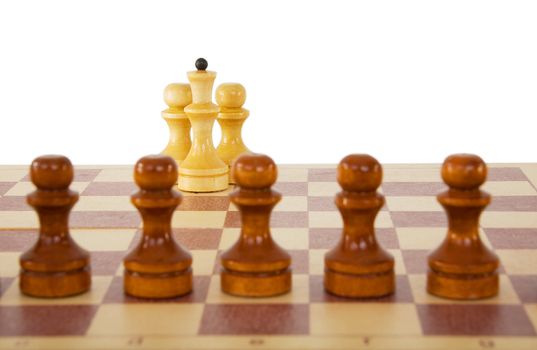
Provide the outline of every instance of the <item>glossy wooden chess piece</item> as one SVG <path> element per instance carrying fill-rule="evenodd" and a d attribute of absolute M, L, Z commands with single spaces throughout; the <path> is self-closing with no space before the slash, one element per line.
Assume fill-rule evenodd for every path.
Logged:
<path fill-rule="evenodd" d="M 339 163 L 337 179 L 343 190 L 336 195 L 335 203 L 340 211 L 343 218 L 343 231 L 341 239 L 336 246 L 325 255 L 325 270 L 324 287 L 330 293 L 345 297 L 379 297 L 393 293 L 395 287 L 394 260 L 392 256 L 379 245 L 375 237 L 374 224 L 375 219 L 384 202 L 384 197 L 376 192 L 382 181 L 382 168 L 378 161 L 369 155 L 355 154 L 346 157 Z"/>
<path fill-rule="evenodd" d="M 190 136 L 191 124 L 184 110 L 185 106 L 189 105 L 192 101 L 192 96 L 191 89 L 189 84 L 173 83 L 167 86 L 164 91 L 164 100 L 168 107 L 166 110 L 162 111 L 162 118 L 167 122 L 169 129 L 169 140 L 167 146 L 161 153 L 172 157 L 178 165 L 185 159 L 191 148 L 191 140 Z"/>
<path fill-rule="evenodd" d="M 249 110 L 242 108 L 246 99 L 246 90 L 241 84 L 235 83 L 223 83 L 216 90 L 216 101 L 220 108 L 217 120 L 221 127 L 222 131 L 222 136 L 221 141 L 217 148 L 217 152 L 219 156 L 228 166 L 231 170 L 231 165 L 234 160 L 243 153 L 250 152 L 244 143 L 242 137 L 242 127 L 244 122 L 249 115 Z M 229 183 L 233 184 L 235 183 L 230 170 Z"/>
<path fill-rule="evenodd" d="M 270 215 L 273 208 L 281 199 L 281 195 L 271 189 L 277 178 L 277 168 L 271 157 L 255 154 L 243 154 L 234 162 L 233 171 L 239 189 L 230 194 L 230 199 L 237 207 L 241 214 L 242 227 L 239 239 L 233 246 L 222 254 L 221 286 L 223 291 L 232 295 L 250 297 L 266 297 L 278 295 L 288 292 L 291 288 L 291 272 L 290 268 L 291 260 L 290 255 L 273 241 L 269 230 Z"/>
<path fill-rule="evenodd" d="M 68 219 L 70 211 L 78 200 L 78 193 L 70 190 L 69 187 L 73 179 L 74 173 L 73 167 L 69 159 L 63 156 L 55 155 L 37 157 L 32 163 L 30 169 L 31 182 L 38 188 L 27 196 L 27 203 L 37 211 L 40 224 L 39 237 L 35 245 L 21 256 L 20 289 L 25 294 L 37 297 L 64 297 L 79 294 L 88 291 L 91 285 L 90 266 L 90 256 L 88 252 L 77 245 L 71 237 L 69 232 Z"/>
<path fill-rule="evenodd" d="M 177 244 L 172 235 L 171 221 L 173 213 L 182 200 L 181 194 L 173 189 L 177 179 L 178 173 L 176 163 L 171 157 L 160 155 L 142 157 L 136 164 L 134 170 L 134 179 L 140 190 L 131 196 L 132 203 L 139 211 L 143 220 L 143 233 L 140 242 L 124 259 L 124 289 L 127 294 L 144 298 L 168 298 L 188 294 L 192 289 L 192 258 L 190 254 Z"/>
<path fill-rule="evenodd" d="M 450 188 L 436 197 L 447 213 L 449 226 L 446 238 L 439 247 L 430 254 L 428 259 L 429 267 L 427 286 L 428 292 L 437 296 L 453 299 L 477 299 L 491 297 L 498 293 L 499 283 L 497 270 L 499 265 L 499 258 L 484 245 L 479 236 L 479 218 L 481 213 L 491 200 L 491 196 L 478 188 L 485 182 L 487 174 L 487 166 L 479 156 L 468 154 L 457 154 L 447 157 L 442 166 L 442 178 Z"/>
<path fill-rule="evenodd" d="M 217 73 L 206 70 L 207 62 L 201 58 L 196 61 L 197 71 L 188 72 L 188 78 L 191 84 L 193 103 L 184 108 L 191 124 L 193 133 L 193 142 L 189 153 L 179 167 L 179 177 L 178 186 L 180 190 L 192 192 L 212 192 L 224 190 L 228 188 L 229 167 L 219 158 L 212 140 L 212 130 L 219 110 L 218 106 L 212 103 L 212 88 Z"/>

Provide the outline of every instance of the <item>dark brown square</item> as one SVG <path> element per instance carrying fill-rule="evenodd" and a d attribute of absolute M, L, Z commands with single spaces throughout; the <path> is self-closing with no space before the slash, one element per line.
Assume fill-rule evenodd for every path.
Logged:
<path fill-rule="evenodd" d="M 334 197 L 308 197 L 308 211 L 336 211 L 338 210 L 334 202 Z"/>
<path fill-rule="evenodd" d="M 327 197 L 329 196 L 318 197 L 310 196 L 308 199 L 308 211 L 336 211 L 338 210 L 334 202 L 334 196 Z M 386 203 L 381 209 L 381 211 L 387 210 Z"/>
<path fill-rule="evenodd" d="M 91 254 L 91 267 L 92 275 L 114 275 L 120 266 L 124 257 L 126 253 L 122 251 L 92 251 Z"/>
<path fill-rule="evenodd" d="M 183 200 L 176 210 L 187 211 L 225 211 L 229 209 L 230 202 L 228 196 L 183 196 Z"/>
<path fill-rule="evenodd" d="M 15 278 L 10 277 L 8 278 L 2 277 L 4 278 L 0 278 L 0 297 L 2 296 L 5 291 L 9 288 L 15 279 Z"/>
<path fill-rule="evenodd" d="M 479 335 L 500 336 L 534 336 L 535 332 L 531 323 L 522 306 L 518 305 L 417 305 L 418 313 L 424 334 L 427 335 L 458 335 L 475 336 Z"/>
<path fill-rule="evenodd" d="M 342 229 L 326 228 L 309 228 L 309 249 L 332 249 L 338 242 L 342 235 Z M 395 229 L 391 228 L 377 228 L 375 231 L 377 240 L 382 247 L 388 249 L 399 249 L 399 244 Z"/>
<path fill-rule="evenodd" d="M 382 184 L 383 194 L 386 196 L 434 196 L 443 191 L 447 189 L 447 186 L 441 182 L 385 182 Z M 439 176 L 439 181 L 440 181 L 440 174 Z"/>
<path fill-rule="evenodd" d="M 244 335 L 248 334 L 265 335 L 286 335 L 309 334 L 309 310 L 308 305 L 299 304 L 243 305 L 232 305 L 206 305 L 203 314 L 199 333 L 207 335 L 211 334 L 218 335 Z"/>
<path fill-rule="evenodd" d="M 194 249 L 217 249 L 219 245 L 221 239 L 222 233 L 222 229 L 208 229 L 191 228 L 187 229 L 173 229 L 173 234 L 178 243 L 189 250 Z"/>
<path fill-rule="evenodd" d="M 495 196 L 492 201 L 486 210 L 493 211 L 537 211 L 537 196 Z"/>
<path fill-rule="evenodd" d="M 295 274 L 309 274 L 309 250 L 289 250 L 287 251 L 291 256 L 292 261 L 291 265 L 292 271 Z"/>
<path fill-rule="evenodd" d="M 34 210 L 27 204 L 26 199 L 26 197 L 22 196 L 7 196 L 3 197 L 0 197 L 0 210 L 5 211 L 29 211 Z"/>
<path fill-rule="evenodd" d="M 403 259 L 407 274 L 425 274 L 428 270 L 428 262 L 427 258 L 430 251 L 428 250 L 403 250 L 401 251 Z"/>
<path fill-rule="evenodd" d="M 517 276 L 509 276 L 512 284 L 522 303 L 537 303 L 537 275 L 532 276 L 515 275 Z"/>
<path fill-rule="evenodd" d="M 333 167 L 335 168 L 316 168 L 308 169 L 308 181 L 313 182 L 336 182 L 337 180 L 337 173 L 336 166 Z"/>
<path fill-rule="evenodd" d="M 81 194 L 89 196 L 129 196 L 137 190 L 136 185 L 132 182 L 91 182 L 85 189 Z"/>
<path fill-rule="evenodd" d="M 281 193 L 284 196 L 307 196 L 308 190 L 307 183 L 303 182 L 277 182 L 273 187 L 274 190 Z"/>
<path fill-rule="evenodd" d="M 193 303 L 191 302 L 201 303 L 205 302 L 209 288 L 210 280 L 210 276 L 193 276 L 193 288 L 192 292 L 186 295 L 174 298 L 160 299 L 155 299 L 139 298 L 127 295 L 124 293 L 123 282 L 123 277 L 115 276 L 103 300 L 104 303 Z"/>
<path fill-rule="evenodd" d="M 97 306 L 79 305 L 56 305 L 52 306 L 0 306 L 0 336 L 53 336 L 84 335 L 86 332 L 97 310 Z"/>
<path fill-rule="evenodd" d="M 20 252 L 25 251 L 31 248 L 36 242 L 38 238 L 38 234 L 37 230 L 27 230 L 15 231 L 9 230 L 7 231 L 0 231 L 0 251 L 5 252 L 11 251 L 12 252 Z"/>
<path fill-rule="evenodd" d="M 0 196 L 4 195 L 7 192 L 17 183 L 15 182 L 0 182 Z"/>
<path fill-rule="evenodd" d="M 522 228 L 485 228 L 483 229 L 491 244 L 496 249 L 537 249 L 537 229 Z"/>
<path fill-rule="evenodd" d="M 102 211 L 86 212 L 80 211 L 80 212 L 71 212 L 69 223 L 71 228 L 138 228 L 141 223 L 141 218 L 138 212 L 120 211 Z"/>
<path fill-rule="evenodd" d="M 417 212 L 391 211 L 390 214 L 393 223 L 395 227 L 447 227 L 447 223 L 446 214 L 443 212 Z"/>
<path fill-rule="evenodd" d="M 489 167 L 487 174 L 487 181 L 529 181 L 525 175 L 521 169 L 517 167 Z"/>
<path fill-rule="evenodd" d="M 324 288 L 323 276 L 317 276 L 311 275 L 309 280 L 310 292 L 310 302 L 356 302 L 360 303 L 375 302 L 413 302 L 413 297 L 407 276 L 396 276 L 396 289 L 394 293 L 387 296 L 376 298 L 347 298 L 341 297 L 328 293 Z"/>
<path fill-rule="evenodd" d="M 307 212 L 274 212 L 271 214 L 270 227 L 282 227 L 286 228 L 303 227 L 307 227 L 308 223 L 308 217 Z M 241 227 L 240 212 L 236 211 L 228 211 L 226 217 L 224 227 Z"/>

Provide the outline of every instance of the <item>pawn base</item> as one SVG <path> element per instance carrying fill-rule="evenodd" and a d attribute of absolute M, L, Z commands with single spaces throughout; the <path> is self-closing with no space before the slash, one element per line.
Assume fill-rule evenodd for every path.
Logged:
<path fill-rule="evenodd" d="M 22 269 L 20 275 L 20 289 L 22 293 L 32 297 L 49 298 L 56 298 L 67 297 L 81 294 L 89 290 L 91 286 L 91 275 L 89 266 L 75 271 L 57 272 L 39 272 Z"/>
<path fill-rule="evenodd" d="M 392 270 L 382 273 L 368 274 L 356 274 L 342 273 L 327 269 L 325 270 L 324 285 L 326 291 L 337 296 L 352 298 L 372 298 L 385 296 L 393 293 L 395 288 L 395 278 L 394 271 Z"/>
<path fill-rule="evenodd" d="M 227 172 L 218 175 L 202 176 L 196 176 L 183 174 L 179 173 L 178 186 L 179 190 L 189 192 L 216 192 L 226 190 L 228 187 L 229 177 Z"/>
<path fill-rule="evenodd" d="M 474 300 L 492 297 L 498 294 L 499 286 L 499 280 L 498 273 L 494 272 L 486 274 L 468 275 L 470 274 L 447 274 L 431 270 L 429 269 L 427 279 L 427 291 L 433 295 L 444 298 L 462 300 Z"/>
<path fill-rule="evenodd" d="M 236 296 L 247 297 L 269 297 L 284 294 L 290 291 L 292 285 L 291 274 L 291 270 L 289 269 L 272 273 L 255 273 L 235 272 L 224 268 L 221 273 L 221 287 L 223 292 Z"/>
<path fill-rule="evenodd" d="M 192 268 L 183 271 L 168 273 L 140 273 L 128 270 L 124 270 L 124 290 L 126 294 L 136 297 L 143 298 L 152 298 L 156 299 L 178 297 L 190 293 L 192 289 Z"/>

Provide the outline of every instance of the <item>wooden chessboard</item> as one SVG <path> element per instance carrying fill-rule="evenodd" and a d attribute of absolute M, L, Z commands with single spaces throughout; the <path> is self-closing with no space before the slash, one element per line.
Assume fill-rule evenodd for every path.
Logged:
<path fill-rule="evenodd" d="M 244 299 L 222 294 L 219 283 L 219 253 L 237 238 L 240 225 L 239 214 L 230 204 L 226 192 L 211 194 L 184 194 L 184 199 L 173 219 L 175 237 L 194 255 L 194 292 L 188 296 L 164 301 L 141 300 L 125 296 L 122 287 L 122 257 L 139 240 L 141 219 L 128 198 L 135 189 L 130 166 L 78 167 L 72 188 L 80 192 L 81 196 L 70 217 L 73 238 L 92 253 L 93 285 L 90 293 L 70 298 L 51 300 L 35 299 L 20 295 L 17 278 L 19 254 L 31 246 L 36 238 L 37 216 L 25 203 L 25 195 L 33 189 L 27 175 L 27 167 L 0 166 L 0 348 L 31 349 L 157 349 L 161 348 L 208 349 L 358 349 L 537 349 L 537 164 L 489 165 L 489 177 L 484 189 L 493 194 L 493 201 L 481 218 L 481 233 L 485 242 L 495 250 L 501 260 L 500 295 L 494 298 L 477 302 L 456 302 L 433 297 L 425 292 L 426 254 L 441 242 L 446 232 L 446 217 L 434 196 L 445 188 L 440 180 L 439 165 L 385 165 L 382 191 L 388 201 L 376 220 L 378 240 L 395 256 L 398 288 L 393 296 L 375 300 L 348 300 L 325 294 L 322 286 L 323 254 L 338 241 L 342 222 L 332 200 L 339 188 L 335 180 L 335 165 L 297 166 L 280 166 L 278 184 L 274 187 L 285 196 L 273 213 L 271 222 L 274 238 L 291 253 L 293 260 L 293 291 L 288 295 L 264 299 Z"/>

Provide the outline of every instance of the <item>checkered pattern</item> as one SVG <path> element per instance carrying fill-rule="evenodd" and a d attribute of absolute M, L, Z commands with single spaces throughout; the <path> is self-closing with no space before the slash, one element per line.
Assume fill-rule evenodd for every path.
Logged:
<path fill-rule="evenodd" d="M 271 217 L 272 232 L 276 241 L 289 251 L 293 260 L 293 288 L 291 293 L 273 298 L 252 299 L 229 296 L 220 292 L 219 269 L 219 254 L 237 239 L 240 229 L 240 215 L 227 199 L 229 191 L 213 194 L 184 194 L 183 201 L 173 217 L 174 237 L 193 254 L 194 290 L 190 295 L 163 301 L 144 300 L 125 296 L 122 287 L 122 257 L 139 240 L 141 220 L 129 197 L 134 190 L 131 167 L 78 167 L 72 188 L 80 192 L 81 196 L 70 217 L 71 232 L 75 240 L 92 253 L 93 286 L 90 292 L 76 297 L 53 300 L 36 299 L 21 295 L 18 287 L 19 255 L 36 240 L 37 216 L 26 204 L 25 195 L 34 189 L 27 176 L 27 167 L 0 167 L 0 348 L 74 348 L 100 348 L 255 348 L 400 348 L 405 343 L 414 348 L 537 348 L 537 301 L 537 165 L 490 165 L 488 181 L 483 189 L 493 194 L 493 201 L 481 218 L 481 233 L 485 243 L 494 249 L 501 259 L 500 294 L 495 298 L 474 302 L 458 302 L 437 298 L 426 293 L 426 254 L 441 242 L 446 233 L 446 217 L 434 196 L 445 188 L 440 181 L 439 165 L 385 165 L 381 191 L 386 197 L 386 204 L 376 219 L 377 235 L 381 244 L 391 252 L 396 260 L 397 287 L 395 295 L 373 300 L 354 300 L 339 298 L 325 293 L 322 286 L 323 256 L 339 240 L 342 222 L 333 200 L 338 188 L 334 165 L 312 166 L 279 166 L 279 180 L 274 188 L 284 195 Z"/>

